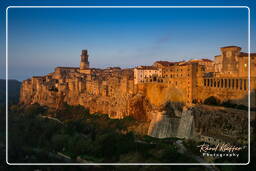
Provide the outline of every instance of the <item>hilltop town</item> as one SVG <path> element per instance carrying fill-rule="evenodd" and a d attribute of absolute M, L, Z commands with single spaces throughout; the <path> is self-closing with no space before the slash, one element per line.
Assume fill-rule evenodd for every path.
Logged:
<path fill-rule="evenodd" d="M 227 103 L 239 105 L 248 106 L 248 90 L 251 89 L 251 107 L 255 107 L 255 100 L 256 76 L 256 71 L 252 69 L 256 64 L 256 53 L 250 53 L 250 86 L 248 83 L 248 67 L 249 54 L 242 52 L 240 47 L 234 46 L 221 47 L 221 54 L 214 57 L 214 61 L 207 59 L 198 59 L 178 62 L 162 61 L 156 61 L 150 66 L 140 66 L 133 68 L 122 69 L 118 67 L 110 67 L 105 69 L 91 68 L 89 64 L 89 55 L 87 50 L 82 50 L 81 57 L 80 67 L 56 67 L 55 71 L 44 76 L 35 76 L 29 79 L 23 81 L 20 93 L 20 104 L 32 104 L 36 103 L 57 109 L 62 107 L 66 103 L 70 105 L 81 105 L 88 109 L 91 113 L 99 113 L 106 114 L 111 118 L 116 118 L 120 119 L 129 116 L 139 121 L 148 122 L 147 129 L 143 130 L 145 134 L 160 138 L 174 136 L 184 138 L 190 138 L 200 134 L 202 139 L 204 138 L 203 134 L 209 136 L 216 132 L 223 137 L 224 134 L 235 138 L 243 132 L 243 136 L 247 136 L 242 127 L 236 127 L 230 132 L 225 132 L 223 123 L 215 123 L 211 129 L 205 129 L 208 123 L 205 123 L 205 120 L 220 118 L 225 119 L 227 113 L 236 116 L 231 124 L 236 124 L 240 121 L 246 123 L 246 114 L 240 114 L 233 111 L 223 112 L 223 110 L 199 107 L 195 110 L 193 106 L 202 104 L 210 98 L 214 98 L 219 103 Z M 209 115 L 205 115 L 201 116 L 207 109 Z"/>
<path fill-rule="evenodd" d="M 89 68 L 89 56 L 87 50 L 82 50 L 81 57 L 80 67 L 56 67 L 54 72 L 44 76 L 35 76 L 30 79 L 23 81 L 20 102 L 25 103 L 34 103 L 36 102 L 54 107 L 58 107 L 62 102 L 52 96 L 62 96 L 61 100 L 71 104 L 79 104 L 87 106 L 83 99 L 83 93 L 93 96 L 113 97 L 117 94 L 135 95 L 141 92 L 147 93 L 152 86 L 159 87 L 163 90 L 168 88 L 168 93 L 163 96 L 159 96 L 158 103 L 169 100 L 172 101 L 182 102 L 186 104 L 201 103 L 206 99 L 212 95 L 222 102 L 227 101 L 238 104 L 248 105 L 248 64 L 248 53 L 241 52 L 241 48 L 236 46 L 221 47 L 221 55 L 215 56 L 214 61 L 207 59 L 199 59 L 179 62 L 157 61 L 151 66 L 139 66 L 132 69 L 122 69 L 118 67 L 110 67 L 105 69 Z M 254 93 L 256 82 L 255 83 L 256 71 L 252 69 L 256 64 L 256 54 L 252 52 L 250 62 L 250 91 Z M 41 95 L 39 91 L 49 92 Z M 75 98 L 79 93 L 79 99 Z M 250 99 L 253 101 L 256 99 Z M 108 113 L 112 113 L 110 110 Z"/>

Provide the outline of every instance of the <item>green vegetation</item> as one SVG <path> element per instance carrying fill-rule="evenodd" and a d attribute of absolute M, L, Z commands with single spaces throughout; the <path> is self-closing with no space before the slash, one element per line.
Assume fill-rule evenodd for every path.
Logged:
<path fill-rule="evenodd" d="M 59 160 L 58 152 L 71 158 L 66 162 L 78 162 L 77 158 L 90 162 L 150 162 L 162 163 L 165 162 L 184 162 L 184 160 L 190 162 L 197 162 L 185 154 L 179 153 L 175 144 L 176 138 L 159 139 L 146 136 L 138 135 L 128 131 L 128 127 L 137 121 L 129 117 L 120 120 L 116 119 L 110 119 L 107 115 L 99 114 L 89 114 L 88 111 L 81 106 L 70 106 L 66 104 L 63 109 L 57 111 L 35 104 L 34 105 L 26 106 L 17 105 L 10 107 L 9 114 L 9 162 L 28 162 L 30 159 L 34 162 L 55 162 Z M 47 155 L 46 160 L 42 157 L 36 158 L 39 152 L 41 156 Z M 56 118 L 51 117 L 56 115 Z"/>
<path fill-rule="evenodd" d="M 212 96 L 208 97 L 208 98 L 204 100 L 204 104 L 209 105 L 221 106 L 225 107 L 238 109 L 241 110 L 248 110 L 248 107 L 244 105 L 240 104 L 235 104 L 230 101 L 230 100 L 222 102 L 220 102 L 220 100 L 213 96 Z M 256 111 L 256 108 L 250 108 L 251 111 Z"/>
<path fill-rule="evenodd" d="M 208 97 L 208 98 L 204 100 L 204 104 L 211 105 L 219 105 L 220 103 L 220 102 L 216 97 L 212 96 Z"/>
<path fill-rule="evenodd" d="M 36 162 L 40 163 L 47 162 L 57 162 L 61 163 L 66 162 L 95 162 L 132 163 L 183 163 L 184 161 L 190 163 L 197 163 L 191 155 L 198 155 L 197 143 L 191 140 L 185 140 L 183 144 L 188 151 L 184 154 L 179 152 L 176 142 L 179 138 L 171 138 L 159 139 L 147 136 L 139 135 L 129 132 L 128 128 L 137 121 L 130 117 L 122 119 L 110 119 L 107 115 L 99 114 L 89 114 L 88 110 L 80 106 L 70 106 L 65 104 L 62 110 L 56 110 L 45 107 L 38 104 L 34 104 L 29 106 L 15 105 L 9 106 L 9 153 L 9 162 Z M 103 170 L 113 169 L 124 170 L 132 169 L 139 170 L 164 170 L 177 169 L 177 166 L 154 166 L 149 168 L 148 166 L 130 166 L 126 168 L 115 166 L 108 167 L 102 166 Z M 231 161 L 230 158 L 220 158 L 214 162 L 245 162 L 247 151 L 244 151 L 239 155 L 243 156 L 237 160 L 235 159 Z M 202 165 L 183 168 L 183 170 L 206 170 Z M 238 170 L 238 167 L 228 166 L 217 166 L 222 170 L 231 169 Z"/>

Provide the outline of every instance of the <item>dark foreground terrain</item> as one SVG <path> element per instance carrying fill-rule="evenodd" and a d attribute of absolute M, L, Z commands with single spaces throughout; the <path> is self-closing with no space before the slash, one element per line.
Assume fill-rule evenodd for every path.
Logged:
<path fill-rule="evenodd" d="M 9 125 L 8 135 L 9 139 L 8 150 L 8 163 L 72 163 L 116 163 L 182 163 L 185 161 L 189 163 L 198 163 L 190 154 L 195 154 L 197 143 L 191 140 L 184 141 L 185 146 L 189 149 L 188 153 L 181 153 L 176 143 L 177 138 L 158 139 L 134 133 L 128 130 L 130 126 L 136 124 L 137 121 L 131 118 L 125 118 L 120 120 L 107 118 L 107 115 L 99 114 L 90 115 L 85 108 L 78 106 L 71 106 L 67 105 L 61 110 L 55 110 L 35 104 L 30 106 L 12 105 L 9 109 Z M 118 166 L 79 166 L 78 169 L 103 170 L 127 170 L 132 168 L 136 170 L 176 170 L 178 166 L 128 166 L 124 167 Z M 241 153 L 243 157 L 238 160 L 232 160 L 223 158 L 217 162 L 244 162 L 242 158 L 246 158 L 246 153 Z M 210 170 L 203 166 L 191 166 L 182 169 L 185 170 Z M 236 166 L 221 166 L 215 169 L 228 169 L 236 170 Z M 42 168 L 50 169 L 49 165 Z M 29 166 L 32 168 L 38 168 L 38 166 Z M 4 147 L 4 142 L 1 142 L 1 146 Z M 1 147 L 1 149 L 2 153 L 5 149 Z"/>
<path fill-rule="evenodd" d="M 177 145 L 177 138 L 158 139 L 135 133 L 128 128 L 140 123 L 132 118 L 125 118 L 120 120 L 107 118 L 107 115 L 98 114 L 90 115 L 86 109 L 80 106 L 73 106 L 65 105 L 62 110 L 55 110 L 36 104 L 27 106 L 17 105 L 19 85 L 15 80 L 13 94 L 9 93 L 11 101 L 8 110 L 8 135 L 9 139 L 8 148 L 8 163 L 93 163 L 183 163 L 184 161 L 192 163 L 198 162 L 190 154 L 197 155 L 196 147 L 197 143 L 191 140 L 182 140 L 189 151 L 186 153 L 181 153 Z M 175 170 L 179 169 L 186 170 L 240 170 L 245 167 L 237 166 L 219 166 L 210 168 L 203 166 L 165 166 L 70 166 L 8 166 L 5 162 L 5 106 L 3 101 L 0 108 L 1 123 L 0 128 L 0 150 L 1 154 L 0 158 L 1 162 L 0 170 L 97 170 Z M 252 163 L 245 170 L 254 170 L 255 148 L 255 140 L 253 135 L 251 158 Z M 216 162 L 244 162 L 248 153 L 244 152 L 239 160 L 231 160 L 227 158 L 218 159 Z"/>

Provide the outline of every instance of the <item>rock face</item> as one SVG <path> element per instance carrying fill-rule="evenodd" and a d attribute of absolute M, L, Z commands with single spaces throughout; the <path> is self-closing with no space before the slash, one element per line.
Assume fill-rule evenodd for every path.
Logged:
<path fill-rule="evenodd" d="M 147 134 L 150 136 L 160 138 L 175 137 L 189 139 L 194 139 L 200 141 L 210 141 L 209 143 L 216 143 L 211 141 L 214 140 L 215 141 L 238 143 L 237 142 L 243 143 L 247 143 L 248 129 L 248 115 L 247 111 L 222 107 L 202 105 L 194 105 L 196 106 L 184 107 L 183 108 L 181 116 L 178 114 L 173 115 L 167 114 L 169 112 L 163 111 L 161 112 L 157 111 L 152 113 L 151 120 Z"/>
<path fill-rule="evenodd" d="M 193 130 L 194 132 L 194 118 L 192 114 L 192 110 L 186 109 L 182 112 L 182 114 L 179 125 L 177 132 L 177 137 L 180 138 L 192 138 L 194 133 Z"/>
<path fill-rule="evenodd" d="M 89 109 L 90 113 L 100 113 L 107 114 L 112 118 L 122 118 L 129 116 L 148 124 L 142 124 L 136 129 L 144 129 L 136 131 L 158 138 L 174 137 L 185 138 L 200 138 L 200 135 L 204 135 L 216 137 L 227 137 L 235 139 L 240 138 L 245 140 L 247 133 L 247 111 L 242 111 L 235 109 L 229 109 L 218 107 L 211 107 L 202 105 L 192 106 L 184 106 L 181 93 L 166 84 L 162 83 L 154 84 L 155 83 L 134 84 L 133 73 L 133 69 L 128 69 L 112 68 L 103 70 L 99 69 L 90 69 L 80 72 L 80 68 L 75 68 L 57 67 L 54 72 L 44 76 L 36 77 L 23 81 L 20 91 L 20 103 L 25 104 L 30 104 L 37 103 L 55 108 L 61 108 L 66 103 L 70 105 L 81 105 Z"/>
<path fill-rule="evenodd" d="M 55 108 L 61 108 L 64 103 L 71 105 L 81 105 L 89 109 L 90 113 L 102 113 L 107 114 L 112 118 L 123 118 L 127 116 L 131 116 L 138 120 L 144 121 L 149 120 L 148 116 L 148 112 L 151 111 L 152 106 L 143 92 L 138 92 L 133 83 L 133 70 L 129 69 L 117 69 L 95 70 L 93 74 L 86 74 L 79 72 L 79 68 L 67 68 L 57 67 L 54 72 L 42 77 L 33 77 L 30 79 L 23 81 L 20 93 L 20 103 L 27 104 L 39 103 L 40 104 Z"/>
<path fill-rule="evenodd" d="M 169 115 L 166 114 L 165 111 L 163 112 L 155 112 L 153 115 L 153 117 L 150 123 L 148 131 L 148 135 L 153 137 L 160 138 L 175 137 L 177 134 L 177 132 L 179 124 L 180 119 L 178 118 L 173 118 Z"/>

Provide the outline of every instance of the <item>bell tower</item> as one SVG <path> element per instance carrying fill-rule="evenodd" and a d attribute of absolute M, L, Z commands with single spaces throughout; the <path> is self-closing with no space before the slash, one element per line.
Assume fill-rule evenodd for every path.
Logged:
<path fill-rule="evenodd" d="M 86 50 L 82 50 L 82 52 L 80 56 L 81 56 L 80 66 L 80 70 L 88 69 L 89 67 L 89 63 L 88 59 L 89 55 L 88 57 L 88 51 Z"/>
<path fill-rule="evenodd" d="M 222 71 L 223 73 L 234 74 L 238 72 L 238 59 L 241 49 L 240 47 L 236 46 L 226 46 L 221 48 L 222 54 Z"/>

